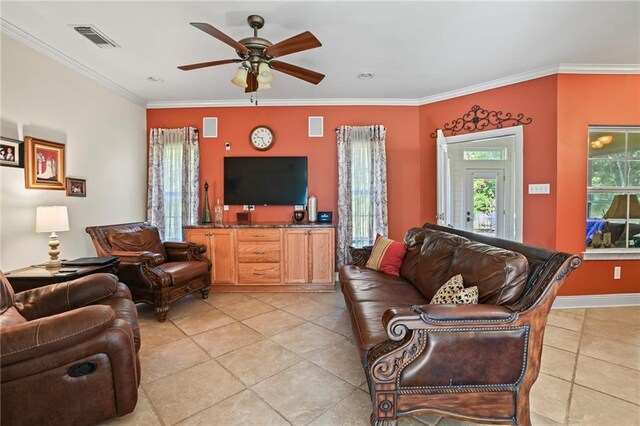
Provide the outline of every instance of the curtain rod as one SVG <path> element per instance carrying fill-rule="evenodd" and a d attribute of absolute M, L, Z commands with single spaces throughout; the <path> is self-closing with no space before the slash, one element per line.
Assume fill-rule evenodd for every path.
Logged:
<path fill-rule="evenodd" d="M 366 126 L 349 126 L 352 127 L 367 127 L 376 126 L 380 126 L 384 128 L 386 131 L 386 127 L 383 125 L 370 125 Z M 341 127 L 342 127 L 344 126 L 340 126 L 338 127 L 337 127 L 333 130 L 337 130 Z"/>

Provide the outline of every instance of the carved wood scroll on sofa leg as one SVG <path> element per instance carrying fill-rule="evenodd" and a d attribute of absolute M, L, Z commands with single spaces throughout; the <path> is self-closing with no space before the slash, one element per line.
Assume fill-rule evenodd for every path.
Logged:
<path fill-rule="evenodd" d="M 413 361 L 425 349 L 427 337 L 425 330 L 415 330 L 407 333 L 406 338 L 399 342 L 395 341 L 387 341 L 373 348 L 369 356 L 369 377 L 371 377 L 371 394 L 373 409 L 371 424 L 375 426 L 395 426 L 397 421 L 397 405 L 396 401 L 397 389 L 397 377 L 405 366 Z"/>

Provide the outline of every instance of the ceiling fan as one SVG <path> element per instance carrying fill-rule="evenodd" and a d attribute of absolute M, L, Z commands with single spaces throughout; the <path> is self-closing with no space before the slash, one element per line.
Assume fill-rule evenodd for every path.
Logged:
<path fill-rule="evenodd" d="M 244 87 L 246 93 L 271 88 L 270 84 L 273 79 L 272 69 L 317 85 L 325 76 L 320 73 L 278 60 L 275 58 L 323 46 L 313 34 L 307 31 L 277 43 L 273 44 L 268 40 L 258 36 L 258 30 L 264 26 L 264 19 L 257 15 L 250 15 L 247 19 L 248 24 L 254 31 L 253 37 L 249 37 L 236 41 L 211 25 L 206 23 L 191 22 L 191 25 L 234 48 L 240 59 L 229 59 L 179 66 L 178 68 L 185 71 L 232 63 L 241 63 L 239 68 L 231 81 L 238 86 Z"/>

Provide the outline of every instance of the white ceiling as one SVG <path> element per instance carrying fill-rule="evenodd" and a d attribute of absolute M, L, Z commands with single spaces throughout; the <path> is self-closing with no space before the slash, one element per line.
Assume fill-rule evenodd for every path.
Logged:
<path fill-rule="evenodd" d="M 277 72 L 272 90 L 260 92 L 261 99 L 419 99 L 523 73 L 566 64 L 640 64 L 640 2 L 510 2 L 290 1 L 286 2 L 234 1 L 143 1 L 133 2 L 95 1 L 67 2 L 3 1 L 0 10 L 3 27 L 45 44 L 57 55 L 70 58 L 97 75 L 148 102 L 213 100 L 218 101 L 247 100 L 248 95 L 229 82 L 235 71 L 233 64 L 184 72 L 177 69 L 178 65 L 237 57 L 232 48 L 189 25 L 192 21 L 210 23 L 236 40 L 252 35 L 245 18 L 250 14 L 261 14 L 267 22 L 259 35 L 275 43 L 309 29 L 324 45 L 320 48 L 287 56 L 281 60 L 326 74 L 326 78 L 316 86 Z M 120 45 L 121 49 L 99 49 L 75 32 L 68 24 L 93 24 Z M 358 80 L 357 73 L 372 72 L 376 77 L 369 81 Z M 149 83 L 147 76 L 161 77 L 164 83 Z"/>

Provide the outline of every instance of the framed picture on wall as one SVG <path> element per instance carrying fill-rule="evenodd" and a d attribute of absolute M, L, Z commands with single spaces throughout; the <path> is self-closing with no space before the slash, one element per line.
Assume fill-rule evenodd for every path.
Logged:
<path fill-rule="evenodd" d="M 25 185 L 27 189 L 40 189 L 65 190 L 65 145 L 63 144 L 41 140 L 31 137 L 25 137 L 26 152 L 25 165 Z"/>
<path fill-rule="evenodd" d="M 15 139 L 0 136 L 0 165 L 3 166 L 24 168 L 24 146 L 23 142 Z"/>
<path fill-rule="evenodd" d="M 66 177 L 66 195 L 74 197 L 86 197 L 86 180 L 78 178 Z"/>

